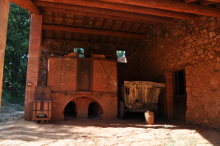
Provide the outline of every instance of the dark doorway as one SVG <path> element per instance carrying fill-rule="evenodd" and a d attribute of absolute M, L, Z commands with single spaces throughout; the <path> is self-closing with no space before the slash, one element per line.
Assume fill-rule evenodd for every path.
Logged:
<path fill-rule="evenodd" d="M 186 93 L 186 85 L 185 70 L 179 70 L 175 72 L 174 73 L 174 119 L 181 121 L 185 121 L 186 107 L 187 96 Z"/>
<path fill-rule="evenodd" d="M 102 110 L 99 104 L 95 102 L 93 102 L 89 104 L 88 111 L 88 118 L 100 118 L 102 113 Z"/>
<path fill-rule="evenodd" d="M 71 120 L 75 118 L 76 118 L 77 114 L 76 108 L 76 104 L 73 102 L 69 102 L 66 106 L 64 110 L 64 120 Z"/>
<path fill-rule="evenodd" d="M 77 80 L 78 78 L 77 84 L 78 90 L 83 91 L 89 91 L 90 89 L 90 63 L 91 63 L 90 59 L 80 58 L 82 59 L 78 59 L 78 76 Z"/>

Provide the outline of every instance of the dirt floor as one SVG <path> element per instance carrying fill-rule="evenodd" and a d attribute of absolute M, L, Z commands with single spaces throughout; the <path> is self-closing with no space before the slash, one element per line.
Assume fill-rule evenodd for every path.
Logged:
<path fill-rule="evenodd" d="M 55 145 L 59 146 L 64 145 L 74 145 L 78 146 L 91 145 L 99 146 L 108 145 L 124 145 L 145 146 L 149 146 L 153 145 L 160 146 L 183 146 L 206 145 L 220 145 L 220 132 L 214 129 L 210 129 L 200 128 L 188 125 L 178 124 L 156 124 L 152 126 L 145 125 L 142 119 L 138 119 L 134 120 L 113 120 L 109 121 L 97 120 L 79 120 L 67 121 L 55 123 L 39 123 L 31 122 L 20 120 L 4 122 L 0 123 L 0 146 L 7 145 L 9 146 L 14 145 L 30 146 L 39 145 L 45 146 L 46 145 Z"/>
<path fill-rule="evenodd" d="M 19 104 L 13 104 L 6 102 L 8 101 L 3 100 L 3 104 L 1 105 L 3 105 L 0 109 L 0 122 L 4 122 L 9 121 L 18 120 L 23 118 L 24 111 L 23 110 L 23 106 Z"/>

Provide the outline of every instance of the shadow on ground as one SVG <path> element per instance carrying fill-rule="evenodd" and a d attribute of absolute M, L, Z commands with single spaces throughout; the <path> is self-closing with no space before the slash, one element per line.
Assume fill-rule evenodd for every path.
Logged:
<path fill-rule="evenodd" d="M 121 145 L 119 144 L 128 145 L 195 145 L 199 144 L 204 145 L 220 145 L 220 134 L 219 130 L 208 128 L 204 128 L 200 127 L 177 122 L 157 121 L 155 125 L 145 125 L 145 122 L 142 116 L 137 116 L 135 117 L 129 116 L 122 120 L 111 120 L 89 119 L 78 119 L 70 121 L 55 122 L 47 123 L 39 123 L 24 121 L 23 120 L 0 123 L 0 145 L 7 145 L 34 144 L 43 145 L 58 144 L 56 145 L 63 144 L 61 145 L 75 144 L 82 145 L 80 144 L 89 145 Z"/>

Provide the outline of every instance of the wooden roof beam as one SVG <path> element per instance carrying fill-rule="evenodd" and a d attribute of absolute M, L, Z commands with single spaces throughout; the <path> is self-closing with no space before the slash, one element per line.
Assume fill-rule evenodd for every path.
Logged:
<path fill-rule="evenodd" d="M 145 39 L 145 35 L 144 34 L 130 33 L 114 31 L 104 30 L 92 29 L 84 28 L 70 27 L 54 25 L 43 25 L 43 30 L 48 30 L 59 31 L 70 32 L 74 32 L 90 34 L 106 35 L 111 36 L 126 37 L 130 38 Z"/>
<path fill-rule="evenodd" d="M 173 18 L 177 19 L 192 20 L 196 18 L 196 15 L 183 13 L 177 12 L 168 11 L 164 10 L 160 10 L 149 8 L 140 7 L 128 5 L 116 4 L 109 3 L 97 1 L 73 0 L 61 0 L 63 1 L 57 0 L 37 0 L 37 2 L 50 2 L 62 4 L 69 4 L 81 6 L 89 7 L 106 9 L 118 11 L 123 11 L 127 12 L 138 13 L 142 14 L 159 16 Z"/>
<path fill-rule="evenodd" d="M 37 7 L 32 1 L 33 0 L 11 0 L 12 3 L 14 3 L 19 6 L 29 11 L 31 12 L 29 13 L 39 14 L 40 12 L 40 11 Z"/>
<path fill-rule="evenodd" d="M 96 11 L 88 11 L 76 10 L 78 11 L 67 9 L 62 9 L 46 8 L 42 8 L 42 10 L 46 13 L 42 13 L 43 15 L 47 15 L 47 13 L 52 13 L 50 12 L 57 13 L 69 14 L 73 15 L 86 16 L 99 18 L 108 19 L 124 21 L 139 23 L 147 24 L 164 23 L 168 23 L 171 21 L 169 20 L 157 18 L 146 17 L 144 19 L 143 16 L 139 17 L 139 16 L 132 17 L 128 17 L 125 15 L 121 15 L 124 13 L 120 13 L 120 15 L 108 14 L 100 12 L 97 13 Z"/>
<path fill-rule="evenodd" d="M 220 0 L 204 0 L 206 1 L 216 3 L 220 3 Z"/>
<path fill-rule="evenodd" d="M 201 3 L 201 5 L 205 5 L 216 4 L 214 2 L 206 1 L 201 1 L 200 5 Z"/>
<path fill-rule="evenodd" d="M 83 40 L 84 41 L 80 40 L 76 41 L 77 40 L 69 39 L 62 39 L 58 38 L 60 39 L 55 38 L 45 37 L 45 41 L 49 40 L 58 41 L 67 41 L 71 42 L 71 45 L 72 43 L 74 47 L 78 47 L 79 48 L 81 47 L 89 50 L 90 49 L 97 50 L 95 49 L 100 48 L 100 50 L 104 50 L 104 51 L 108 50 L 112 50 L 112 49 L 116 51 L 117 50 L 121 48 L 122 48 L 127 51 L 132 48 L 134 48 L 137 46 L 133 45 L 128 46 L 126 45 L 117 43 L 113 43 L 107 42 L 108 43 L 98 42 L 94 42 Z"/>
<path fill-rule="evenodd" d="M 99 1 L 107 2 L 124 4 L 138 6 L 151 8 L 155 8 L 160 9 L 173 11 L 178 12 L 182 12 L 196 14 L 200 15 L 209 16 L 220 17 L 220 11 L 219 9 L 203 6 L 196 5 L 184 3 L 182 2 L 177 2 L 168 0 L 164 1 L 166 0 L 101 0 Z"/>
<path fill-rule="evenodd" d="M 37 5 L 43 7 L 43 11 L 44 10 L 47 12 L 52 12 L 65 13 L 75 15 L 77 15 L 82 12 L 85 16 L 92 16 L 94 12 L 96 16 L 102 18 L 107 17 L 107 18 L 109 17 L 113 19 L 119 19 L 123 21 L 131 21 L 141 23 L 148 23 L 146 24 L 153 23 L 170 23 L 173 19 L 148 15 L 144 15 L 133 13 L 118 11 L 114 11 L 110 10 L 93 8 L 80 6 L 71 5 L 59 4 L 59 5 L 55 3 L 37 2 L 36 3 Z"/>
<path fill-rule="evenodd" d="M 185 0 L 186 3 L 190 3 L 197 2 L 199 0 Z"/>

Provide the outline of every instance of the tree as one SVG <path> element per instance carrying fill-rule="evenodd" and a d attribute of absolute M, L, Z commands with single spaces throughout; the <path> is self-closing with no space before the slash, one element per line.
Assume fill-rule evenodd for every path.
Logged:
<path fill-rule="evenodd" d="M 14 4 L 11 4 L 10 11 L 8 27 L 7 41 L 5 59 L 4 75 L 3 84 L 3 98 L 4 98 L 10 102 L 24 101 L 25 91 L 26 76 L 27 64 L 27 57 L 29 42 L 30 17 L 29 12 L 21 8 Z"/>

